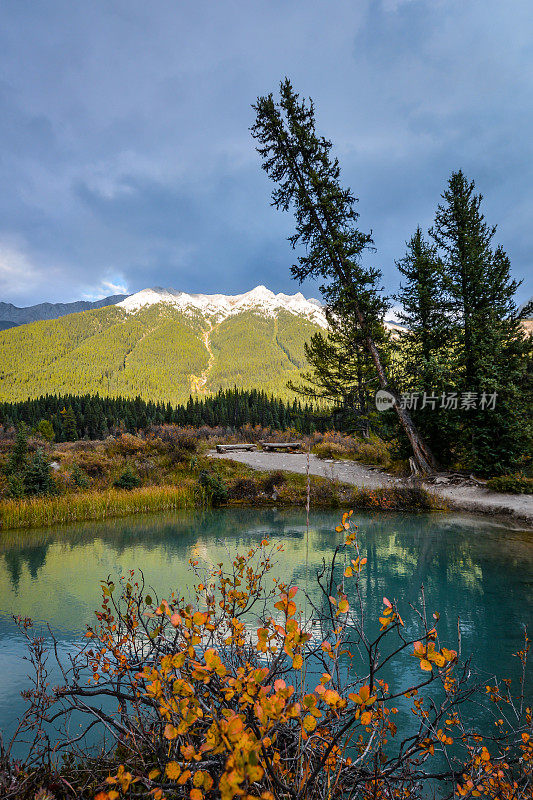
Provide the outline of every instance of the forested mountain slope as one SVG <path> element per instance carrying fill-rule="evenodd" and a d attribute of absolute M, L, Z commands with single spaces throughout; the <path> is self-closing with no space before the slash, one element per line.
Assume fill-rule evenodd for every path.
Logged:
<path fill-rule="evenodd" d="M 98 393 L 103 396 L 141 397 L 146 400 L 180 402 L 186 400 L 191 392 L 202 395 L 235 386 L 245 389 L 258 388 L 286 399 L 294 397 L 287 388 L 288 380 L 297 381 L 305 366 L 304 343 L 316 331 L 324 328 L 325 323 L 320 306 L 300 296 L 275 295 L 262 287 L 242 295 L 232 296 L 187 295 L 160 290 L 145 290 L 119 304 L 70 315 L 54 320 L 36 322 L 0 332 L 0 400 L 8 401 L 25 399 L 49 393 L 62 394 Z"/>

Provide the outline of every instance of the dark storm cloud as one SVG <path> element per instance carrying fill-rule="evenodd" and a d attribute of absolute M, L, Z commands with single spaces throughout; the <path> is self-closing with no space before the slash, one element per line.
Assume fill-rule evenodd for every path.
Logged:
<path fill-rule="evenodd" d="M 298 91 L 315 99 L 320 131 L 334 141 L 346 179 L 360 199 L 361 227 L 373 230 L 378 251 L 368 258 L 383 269 L 386 288 L 396 289 L 395 262 L 416 225 L 428 226 L 449 172 L 461 166 L 484 193 L 487 219 L 499 223 L 498 238 L 509 252 L 517 278 L 529 274 L 533 237 L 531 220 L 533 51 L 531 35 L 533 16 L 530 0 L 418 0 L 314 0 L 235 0 L 190 2 L 182 0 L 92 2 L 4 0 L 0 44 L 0 299 L 25 304 L 46 300 L 66 300 L 159 284 L 189 291 L 238 292 L 262 282 L 275 290 L 296 291 L 288 272 L 294 256 L 286 240 L 292 221 L 268 206 L 271 187 L 262 172 L 248 129 L 254 117 L 250 107 L 257 95 L 275 89 L 281 77 L 289 75 Z M 520 294 L 531 295 L 531 283 Z"/>

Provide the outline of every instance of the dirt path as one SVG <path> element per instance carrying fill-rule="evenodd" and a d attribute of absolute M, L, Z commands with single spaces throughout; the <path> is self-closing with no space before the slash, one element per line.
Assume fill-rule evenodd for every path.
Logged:
<path fill-rule="evenodd" d="M 209 329 L 203 332 L 202 337 L 203 342 L 209 355 L 209 359 L 206 369 L 202 372 L 200 376 L 190 375 L 191 384 L 191 391 L 194 393 L 205 394 L 207 381 L 211 370 L 213 366 L 215 358 L 210 345 L 210 338 L 214 327 L 210 321 L 209 323 Z"/>
<path fill-rule="evenodd" d="M 524 522 L 529 527 L 533 527 L 533 496 L 504 494 L 492 492 L 480 487 L 460 486 L 442 486 L 426 485 L 427 490 L 444 500 L 449 507 L 459 510 L 486 514 L 491 516 L 511 518 L 523 527 Z M 365 466 L 353 461 L 334 461 L 322 460 L 311 454 L 309 458 L 309 469 L 311 474 L 370 489 L 403 485 L 403 480 Z M 265 471 L 278 470 L 305 474 L 307 467 L 307 454 L 268 453 L 260 451 L 219 454 L 213 451 L 209 455 L 213 458 L 226 458 L 243 463 L 252 468 Z"/>

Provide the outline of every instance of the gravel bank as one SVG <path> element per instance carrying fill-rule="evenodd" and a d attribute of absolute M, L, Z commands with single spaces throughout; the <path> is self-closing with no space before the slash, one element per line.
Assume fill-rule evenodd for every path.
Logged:
<path fill-rule="evenodd" d="M 450 508 L 489 515 L 493 517 L 506 517 L 533 527 L 533 495 L 514 495 L 491 492 L 481 487 L 459 486 L 441 486 L 427 485 L 427 489 L 444 500 Z M 322 460 L 311 454 L 309 458 L 309 469 L 311 474 L 353 485 L 371 489 L 403 484 L 403 480 L 372 469 L 353 461 L 334 461 Z M 307 472 L 307 454 L 267 453 L 262 451 L 244 452 L 236 452 L 220 454 L 213 451 L 208 454 L 213 458 L 224 458 L 240 462 L 252 468 L 264 471 L 281 470 L 303 474 Z"/>

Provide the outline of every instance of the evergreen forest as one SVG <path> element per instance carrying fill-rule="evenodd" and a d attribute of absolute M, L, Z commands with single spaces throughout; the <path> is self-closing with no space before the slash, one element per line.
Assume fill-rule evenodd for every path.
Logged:
<path fill-rule="evenodd" d="M 190 397 L 185 404 L 175 405 L 144 400 L 138 397 L 134 399 L 101 397 L 97 395 L 47 395 L 34 399 L 13 403 L 0 403 L 0 423 L 6 431 L 14 427 L 18 429 L 23 424 L 49 441 L 73 441 L 84 438 L 101 439 L 119 432 L 135 433 L 154 425 L 171 424 L 196 427 L 205 426 L 238 429 L 248 425 L 279 430 L 293 429 L 304 434 L 312 433 L 316 430 L 326 430 L 332 424 L 328 414 L 318 412 L 312 405 L 295 400 L 287 402 L 258 390 L 226 389 L 201 399 Z"/>

